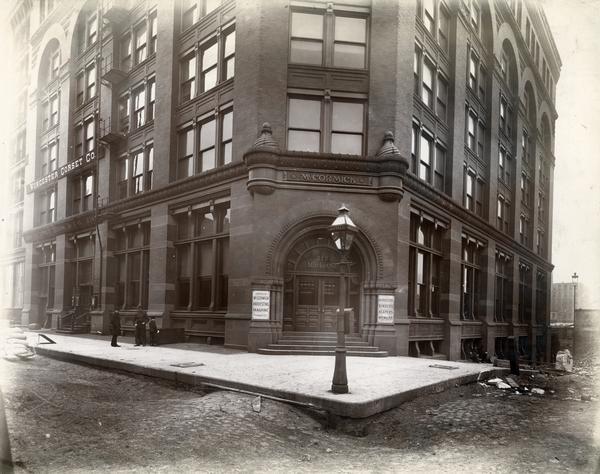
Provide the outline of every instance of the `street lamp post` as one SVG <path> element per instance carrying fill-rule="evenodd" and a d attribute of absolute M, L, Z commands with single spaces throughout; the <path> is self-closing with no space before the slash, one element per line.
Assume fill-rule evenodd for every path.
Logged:
<path fill-rule="evenodd" d="M 574 294 L 573 299 L 573 322 L 575 322 L 576 301 L 576 292 L 578 280 L 579 277 L 576 272 L 572 275 L 573 291 Z"/>
<path fill-rule="evenodd" d="M 348 269 L 350 262 L 348 258 L 349 251 L 357 232 L 357 228 L 350 218 L 348 209 L 343 205 L 338 210 L 338 215 L 332 224 L 329 228 L 330 233 L 336 247 L 340 255 L 340 262 L 339 307 L 337 310 L 337 342 L 335 352 L 335 366 L 331 389 L 333 393 L 348 393 L 348 386 L 346 366 L 345 328 L 346 316 L 346 312 L 351 310 L 345 308 L 347 292 L 347 280 Z"/>

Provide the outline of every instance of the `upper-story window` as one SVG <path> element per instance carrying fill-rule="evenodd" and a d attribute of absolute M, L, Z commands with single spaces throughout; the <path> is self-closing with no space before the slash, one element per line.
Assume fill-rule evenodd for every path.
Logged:
<path fill-rule="evenodd" d="M 367 33 L 367 17 L 353 16 L 335 12 L 333 16 L 333 21 L 328 21 L 330 13 L 309 13 L 301 11 L 293 11 L 291 15 L 290 63 L 309 64 L 330 67 L 340 67 L 366 69 Z"/>
<path fill-rule="evenodd" d="M 52 188 L 48 190 L 43 192 L 38 195 L 38 202 L 39 210 L 38 221 L 39 225 L 42 225 L 55 222 L 56 220 L 56 188 Z"/>
<path fill-rule="evenodd" d="M 513 123 L 513 117 L 512 108 L 509 103 L 507 99 L 504 95 L 501 95 L 500 102 L 500 110 L 499 114 L 500 116 L 499 125 L 500 131 L 506 135 L 510 139 L 512 139 Z"/>
<path fill-rule="evenodd" d="M 290 97 L 288 103 L 288 133 L 287 142 L 288 150 L 301 151 L 334 153 L 359 155 L 363 153 L 365 129 L 365 105 L 363 101 L 339 100 L 323 100 L 322 98 Z"/>
<path fill-rule="evenodd" d="M 436 72 L 437 68 L 430 57 L 423 53 L 423 49 L 417 44 L 414 53 L 414 75 L 415 95 L 420 98 L 423 103 L 436 113 L 439 118 L 445 122 L 447 118 L 448 86 L 448 81 L 441 72 Z"/>
<path fill-rule="evenodd" d="M 503 146 L 499 147 L 498 160 L 498 179 L 502 182 L 506 184 L 510 188 L 511 186 L 511 180 L 513 161 L 510 155 Z"/>
<path fill-rule="evenodd" d="M 74 147 L 74 155 L 71 159 L 76 159 L 84 155 L 89 152 L 94 151 L 95 146 L 94 133 L 94 121 L 92 117 L 90 117 L 83 122 L 78 124 L 75 128 L 74 138 L 75 142 Z"/>
<path fill-rule="evenodd" d="M 477 175 L 476 171 L 464 165 L 464 192 L 463 203 L 464 207 L 480 216 L 483 216 L 483 204 L 485 183 L 481 177 Z"/>
<path fill-rule="evenodd" d="M 125 71 L 129 71 L 132 66 L 136 66 L 144 61 L 149 57 L 156 53 L 157 45 L 157 12 L 153 10 L 146 18 L 139 22 L 131 29 L 121 36 L 119 46 L 119 60 L 120 68 Z"/>
<path fill-rule="evenodd" d="M 207 15 L 219 7 L 221 3 L 221 0 L 182 0 L 181 5 L 181 28 L 183 32 L 196 23 L 198 19 Z"/>
<path fill-rule="evenodd" d="M 136 150 L 127 155 L 125 155 L 119 160 L 117 172 L 118 190 L 118 197 L 121 199 L 152 189 L 153 183 L 154 147 L 152 143 L 148 143 L 145 147 Z"/>
<path fill-rule="evenodd" d="M 95 44 L 98 38 L 98 16 L 95 9 L 91 9 L 84 12 L 84 16 L 80 22 L 78 32 L 78 52 L 81 53 L 94 44 Z"/>
<path fill-rule="evenodd" d="M 46 101 L 42 103 L 42 130 L 44 131 L 58 124 L 59 118 L 59 94 L 55 94 Z"/>
<path fill-rule="evenodd" d="M 56 140 L 51 142 L 46 146 L 41 149 L 41 169 L 40 167 L 41 176 L 44 176 L 53 171 L 57 169 L 58 159 L 58 141 Z"/>
<path fill-rule="evenodd" d="M 466 143 L 469 150 L 470 150 L 479 157 L 483 159 L 485 150 L 485 139 L 486 129 L 484 123 L 480 120 L 473 110 L 467 108 L 466 113 L 467 131 Z"/>
<path fill-rule="evenodd" d="M 135 56 L 135 63 L 136 65 L 144 61 L 147 57 L 147 34 L 148 30 L 146 22 L 142 22 L 141 24 L 137 26 L 134 30 Z"/>
<path fill-rule="evenodd" d="M 179 131 L 178 138 L 178 168 L 177 172 L 178 180 L 228 164 L 232 161 L 233 111 L 229 108 L 223 110 L 215 118 L 214 114 L 208 115 L 195 126 L 186 127 Z"/>
<path fill-rule="evenodd" d="M 448 51 L 449 43 L 449 12 L 444 3 L 438 0 L 424 0 L 417 2 L 417 16 L 422 19 L 425 28 L 435 39 L 437 31 L 437 41 L 443 51 Z"/>
<path fill-rule="evenodd" d="M 53 53 L 50 58 L 49 65 L 49 73 L 48 75 L 50 82 L 58 77 L 60 68 L 60 51 L 56 49 Z"/>
<path fill-rule="evenodd" d="M 509 233 L 510 229 L 510 218 L 511 206 L 509 201 L 500 193 L 497 198 L 497 228 L 505 233 Z"/>
<path fill-rule="evenodd" d="M 191 51 L 184 55 L 180 62 L 180 102 L 185 102 L 192 99 L 197 95 L 196 91 L 203 93 L 213 88 L 218 84 L 233 77 L 235 68 L 235 31 L 232 27 L 225 30 L 224 34 L 210 38 L 201 45 L 198 51 Z"/>
<path fill-rule="evenodd" d="M 121 132 L 127 133 L 131 130 L 136 130 L 154 119 L 155 115 L 156 87 L 156 81 L 153 76 L 145 82 L 135 86 L 131 89 L 121 94 L 118 104 L 118 125 Z"/>
<path fill-rule="evenodd" d="M 433 133 L 413 121 L 411 155 L 412 159 L 411 166 L 411 171 L 423 181 L 428 183 L 441 191 L 445 191 L 445 183 L 444 185 L 445 173 L 446 149 L 441 143 L 434 141 Z"/>

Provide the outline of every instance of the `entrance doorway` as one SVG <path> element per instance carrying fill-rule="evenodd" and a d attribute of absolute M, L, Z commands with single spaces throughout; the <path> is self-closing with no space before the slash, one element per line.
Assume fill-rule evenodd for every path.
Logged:
<path fill-rule="evenodd" d="M 333 332 L 337 331 L 336 312 L 340 304 L 340 291 L 341 283 L 338 264 L 340 257 L 330 238 L 326 235 L 309 238 L 295 245 L 289 254 L 286 263 L 284 294 L 284 331 L 313 332 Z M 342 277 L 346 279 L 348 290 L 343 303 L 343 307 L 352 307 L 354 312 L 350 325 L 350 333 L 359 333 L 360 292 L 362 277 L 362 267 L 359 255 L 355 251 L 350 253 L 350 271 Z"/>

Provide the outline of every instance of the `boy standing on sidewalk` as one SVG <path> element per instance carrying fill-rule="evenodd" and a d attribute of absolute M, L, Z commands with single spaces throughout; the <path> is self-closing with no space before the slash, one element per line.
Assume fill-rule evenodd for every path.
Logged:
<path fill-rule="evenodd" d="M 111 315 L 110 322 L 110 332 L 112 336 L 111 343 L 111 347 L 121 347 L 117 343 L 117 338 L 121 332 L 120 317 L 119 313 L 116 309 Z"/>

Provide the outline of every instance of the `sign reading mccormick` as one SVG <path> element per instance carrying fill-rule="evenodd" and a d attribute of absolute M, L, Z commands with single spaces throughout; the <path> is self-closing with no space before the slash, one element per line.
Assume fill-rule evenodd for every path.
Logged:
<path fill-rule="evenodd" d="M 44 176 L 35 180 L 27 185 L 27 193 L 31 193 L 39 188 L 53 183 L 59 179 L 73 173 L 86 164 L 93 162 L 96 158 L 94 150 L 85 155 L 64 165 Z"/>

